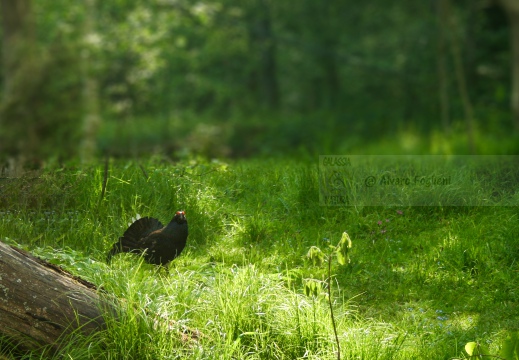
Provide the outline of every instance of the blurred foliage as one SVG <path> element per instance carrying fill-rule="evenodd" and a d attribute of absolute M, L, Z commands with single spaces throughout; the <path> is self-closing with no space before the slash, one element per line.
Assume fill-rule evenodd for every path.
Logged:
<path fill-rule="evenodd" d="M 80 72 L 82 44 L 79 40 L 81 35 L 78 28 L 64 26 L 61 20 L 57 20 L 57 11 L 63 13 L 66 8 L 49 2 L 48 13 L 42 8 L 35 6 L 28 21 L 34 16 L 38 24 L 34 44 L 31 42 L 15 44 L 21 47 L 12 50 L 21 58 L 13 64 L 4 64 L 4 71 L 12 71 L 10 87 L 10 92 L 2 94 L 2 101 L 0 109 L 0 151 L 9 155 L 22 154 L 30 167 L 39 167 L 42 162 L 53 156 L 64 159 L 75 155 L 80 137 L 82 107 L 81 103 L 82 81 Z M 64 13 L 64 19 L 70 18 L 70 22 L 77 21 L 77 16 L 73 19 L 77 9 L 71 8 Z"/>
<path fill-rule="evenodd" d="M 303 149 L 310 152 L 339 151 L 362 139 L 374 140 L 408 131 L 427 136 L 442 131 L 438 95 L 438 60 L 444 55 L 447 68 L 447 90 L 452 131 L 463 121 L 462 105 L 455 80 L 453 61 L 449 52 L 441 54 L 438 47 L 440 25 L 435 1 L 391 3 L 330 0 L 323 3 L 307 0 L 295 2 L 263 0 L 241 2 L 234 0 L 203 1 L 157 0 L 143 3 L 135 0 L 97 1 L 96 32 L 84 34 L 81 25 L 89 15 L 84 4 L 70 4 L 62 0 L 34 0 L 39 45 L 49 50 L 49 61 L 55 65 L 46 70 L 46 85 L 35 106 L 45 110 L 34 118 L 57 131 L 47 133 L 56 140 L 49 143 L 65 155 L 73 152 L 56 144 L 67 138 L 74 145 L 84 109 L 80 106 L 82 52 L 95 52 L 96 63 L 92 70 L 99 83 L 104 123 L 99 138 L 100 152 L 120 157 L 163 150 L 169 155 L 190 152 L 211 156 L 246 156 L 259 153 L 281 153 Z M 463 0 L 451 3 L 452 16 L 457 26 L 449 36 L 461 45 L 465 72 L 480 134 L 508 135 L 512 127 L 509 105 L 510 50 L 507 18 L 502 9 L 492 2 Z"/>

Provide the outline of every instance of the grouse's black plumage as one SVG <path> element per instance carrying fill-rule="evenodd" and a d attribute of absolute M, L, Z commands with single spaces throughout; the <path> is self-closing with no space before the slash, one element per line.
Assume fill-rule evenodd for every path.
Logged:
<path fill-rule="evenodd" d="M 129 227 L 114 245 L 108 255 L 108 261 L 114 255 L 121 252 L 143 253 L 144 260 L 152 264 L 161 265 L 165 265 L 179 255 L 185 247 L 188 235 L 188 226 L 184 211 L 177 211 L 175 215 L 168 225 L 164 226 L 159 220 L 149 217 L 141 218 L 132 223 Z"/>

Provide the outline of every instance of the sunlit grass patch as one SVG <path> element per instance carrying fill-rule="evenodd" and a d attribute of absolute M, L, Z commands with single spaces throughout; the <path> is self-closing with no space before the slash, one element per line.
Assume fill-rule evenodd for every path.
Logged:
<path fill-rule="evenodd" d="M 328 304 L 324 296 L 314 298 L 305 294 L 304 285 L 310 278 L 325 285 L 327 277 L 326 264 L 315 264 L 305 258 L 311 246 L 317 246 L 325 252 L 347 231 L 353 242 L 349 265 L 332 264 L 332 301 L 343 358 L 386 359 L 428 359 L 460 356 L 465 343 L 473 340 L 490 341 L 497 349 L 506 329 L 514 329 L 519 319 L 519 293 L 516 285 L 519 280 L 519 225 L 516 207 L 319 207 L 317 164 L 253 160 L 227 164 L 194 160 L 171 164 L 158 158 L 147 161 L 110 161 L 105 195 L 101 198 L 104 176 L 104 163 L 81 170 L 49 170 L 32 185 L 23 179 L 21 189 L 2 193 L 0 208 L 0 240 L 29 250 L 96 284 L 106 292 L 121 312 L 110 320 L 108 329 L 90 345 L 80 341 L 78 347 L 63 350 L 72 357 L 119 358 L 127 354 L 134 358 L 180 358 L 185 359 L 244 358 L 256 359 L 334 358 L 336 349 Z M 136 255 L 122 253 L 106 264 L 106 253 L 136 215 L 156 217 L 165 224 L 177 210 L 186 210 L 190 233 L 185 251 L 165 270 L 145 263 Z"/>

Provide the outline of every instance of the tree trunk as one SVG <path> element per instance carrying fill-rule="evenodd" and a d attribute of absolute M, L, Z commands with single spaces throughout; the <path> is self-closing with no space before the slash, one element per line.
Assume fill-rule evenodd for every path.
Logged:
<path fill-rule="evenodd" d="M 44 346 L 50 346 L 54 351 L 60 348 L 60 343 L 73 331 L 79 329 L 83 334 L 87 335 L 104 328 L 103 310 L 109 310 L 107 303 L 102 303 L 96 291 L 95 286 L 70 274 L 59 267 L 34 257 L 20 249 L 8 246 L 0 242 L 0 335 L 10 339 L 17 345 L 19 350 L 36 350 Z"/>
<path fill-rule="evenodd" d="M 4 96 L 9 95 L 16 73 L 12 71 L 16 69 L 19 58 L 17 51 L 27 47 L 32 47 L 34 43 L 34 23 L 32 13 L 31 0 L 19 0 L 15 1 L 9 0 L 1 0 L 3 40 L 3 61 L 5 69 L 4 76 Z"/>
<path fill-rule="evenodd" d="M 447 34 L 446 35 L 447 26 L 446 0 L 440 0 L 437 4 L 437 17 L 438 29 L 437 52 L 438 89 L 438 95 L 441 119 L 443 130 L 447 135 L 450 131 L 450 112 L 448 79 L 446 42 Z"/>
<path fill-rule="evenodd" d="M 458 87 L 459 94 L 462 102 L 466 125 L 467 137 L 469 152 L 472 156 L 476 154 L 474 120 L 473 109 L 468 90 L 460 43 L 459 39 L 457 37 L 457 23 L 451 8 L 450 0 L 445 0 L 443 4 L 447 23 L 447 29 L 450 34 L 450 44 L 454 65 L 454 70 Z"/>
<path fill-rule="evenodd" d="M 270 5 L 268 0 L 257 0 L 250 10 L 250 18 L 249 39 L 252 48 L 258 58 L 258 66 L 257 71 L 253 73 L 254 78 L 253 83 L 259 84 L 260 90 L 259 99 L 269 109 L 275 109 L 280 105 L 276 55 L 276 41 L 273 33 L 271 13 Z"/>
<path fill-rule="evenodd" d="M 325 86 L 328 93 L 324 103 L 325 108 L 334 109 L 338 106 L 341 89 L 341 80 L 337 56 L 337 50 L 339 47 L 340 35 L 343 24 L 339 24 L 335 22 L 330 22 L 332 18 L 336 17 L 341 11 L 336 2 L 330 1 L 326 1 L 321 5 L 322 9 L 318 17 L 318 23 L 323 30 L 321 36 L 323 48 L 320 52 L 320 58 L 319 62 L 323 68 Z"/>
<path fill-rule="evenodd" d="M 93 64 L 95 59 L 92 53 L 92 47 L 96 45 L 89 42 L 85 44 L 82 55 L 83 99 L 84 111 L 81 153 L 82 162 L 90 162 L 94 160 L 96 152 L 97 144 L 96 146 L 98 132 L 101 122 L 99 107 L 99 86 L 97 78 L 94 75 L 94 68 Z M 96 31 L 95 18 L 96 0 L 86 0 L 84 3 L 86 8 L 84 24 L 83 25 L 83 32 L 85 39 L 93 37 Z"/>
<path fill-rule="evenodd" d="M 510 34 L 512 54 L 512 76 L 511 108 L 516 130 L 519 130 L 519 2 L 516 0 L 500 0 L 501 5 L 505 10 L 508 16 L 510 25 Z"/>
<path fill-rule="evenodd" d="M 30 0 L 0 0 L 1 10 L 3 58 L 3 83 L 4 87 L 1 101 L 0 112 L 0 152 L 8 155 L 11 166 L 9 170 L 12 175 L 17 176 L 28 155 L 40 143 L 32 122 L 32 113 L 26 99 L 31 98 L 36 91 L 35 82 L 40 76 L 39 65 L 34 62 L 35 42 L 34 19 Z"/>

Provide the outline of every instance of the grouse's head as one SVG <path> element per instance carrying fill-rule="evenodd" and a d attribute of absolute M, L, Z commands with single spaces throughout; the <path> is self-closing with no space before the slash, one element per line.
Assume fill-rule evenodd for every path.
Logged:
<path fill-rule="evenodd" d="M 183 211 L 177 211 L 173 219 L 173 221 L 174 221 L 179 224 L 186 224 L 187 222 L 187 220 L 185 216 L 185 212 Z"/>

